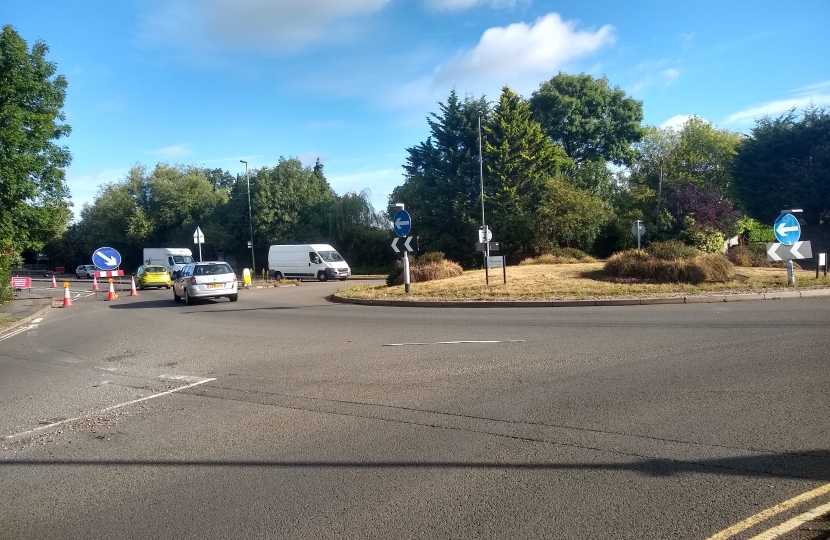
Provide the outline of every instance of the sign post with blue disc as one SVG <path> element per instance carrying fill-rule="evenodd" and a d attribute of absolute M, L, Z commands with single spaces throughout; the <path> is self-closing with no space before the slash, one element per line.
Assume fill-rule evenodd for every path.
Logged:
<path fill-rule="evenodd" d="M 782 213 L 774 224 L 774 234 L 777 240 L 782 244 L 786 246 L 793 246 L 797 244 L 801 244 L 799 240 L 801 233 L 801 228 L 797 218 L 790 213 Z M 792 258 L 788 258 L 786 263 L 788 278 L 788 283 L 792 285 L 795 281 Z M 809 242 L 807 247 L 809 248 Z"/>
<path fill-rule="evenodd" d="M 392 221 L 392 226 L 395 233 L 400 237 L 406 237 L 410 233 L 412 221 L 410 214 L 403 208 L 403 204 L 397 203 L 401 209 L 396 212 Z M 405 242 L 405 250 L 403 254 L 404 280 L 405 290 L 406 295 L 410 293 L 410 278 L 408 252 L 412 249 L 408 246 L 412 238 L 407 238 Z M 396 245 L 398 240 L 397 238 L 393 241 L 392 246 L 395 251 L 399 251 Z"/>
<path fill-rule="evenodd" d="M 109 247 L 102 247 L 95 250 L 92 256 L 92 261 L 95 266 L 101 270 L 115 270 L 121 265 L 121 256 L 119 252 L 113 248 Z"/>

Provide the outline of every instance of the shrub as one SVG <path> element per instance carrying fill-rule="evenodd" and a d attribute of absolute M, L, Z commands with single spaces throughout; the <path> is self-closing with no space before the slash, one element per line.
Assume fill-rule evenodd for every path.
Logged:
<path fill-rule="evenodd" d="M 766 245 L 762 243 L 755 243 L 741 246 L 732 246 L 726 254 L 727 258 L 736 266 L 743 267 L 781 267 L 785 266 L 785 262 L 773 262 L 767 260 Z"/>
<path fill-rule="evenodd" d="M 580 260 L 591 257 L 588 254 L 581 250 L 576 248 L 564 247 L 556 247 L 551 252 L 552 255 L 561 257 L 566 258 L 571 258 Z"/>
<path fill-rule="evenodd" d="M 537 257 L 524 259 L 518 264 L 522 265 L 543 264 L 563 264 L 586 263 L 594 262 L 597 260 L 578 249 L 574 248 L 562 248 L 556 247 L 549 253 L 543 254 Z"/>
<path fill-rule="evenodd" d="M 660 259 L 640 250 L 630 250 L 613 255 L 605 265 L 605 272 L 611 276 L 622 277 L 631 277 L 651 280 L 659 282 L 685 282 L 696 284 L 708 281 L 722 281 L 730 279 L 734 271 L 732 263 L 724 256 L 720 254 L 702 254 L 692 258 Z"/>
<path fill-rule="evenodd" d="M 662 260 L 685 259 L 693 258 L 700 255 L 701 251 L 694 247 L 686 244 L 677 240 L 667 240 L 669 241 L 651 243 L 645 250 L 653 257 Z"/>
<path fill-rule="evenodd" d="M 444 252 L 427 252 L 420 256 L 410 258 L 410 283 L 422 282 L 459 276 L 463 274 L 463 270 L 460 265 L 452 261 L 446 261 Z M 403 265 L 402 261 L 397 261 L 394 266 L 389 272 L 386 279 L 386 283 L 388 286 L 404 284 Z"/>

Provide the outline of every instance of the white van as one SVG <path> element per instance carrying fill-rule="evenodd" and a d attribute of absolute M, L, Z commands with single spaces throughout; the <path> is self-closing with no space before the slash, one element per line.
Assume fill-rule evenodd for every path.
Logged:
<path fill-rule="evenodd" d="M 273 245 L 269 247 L 268 262 L 268 268 L 269 276 L 275 279 L 289 278 L 300 279 L 316 279 L 322 281 L 333 279 L 346 280 L 351 274 L 350 268 L 339 253 L 332 246 L 325 244 L 302 244 L 298 245 Z"/>
<path fill-rule="evenodd" d="M 192 256 L 191 250 L 186 248 L 144 248 L 143 253 L 143 265 L 149 265 L 153 264 L 165 266 L 171 275 L 176 271 L 182 270 L 185 265 L 195 262 Z"/>

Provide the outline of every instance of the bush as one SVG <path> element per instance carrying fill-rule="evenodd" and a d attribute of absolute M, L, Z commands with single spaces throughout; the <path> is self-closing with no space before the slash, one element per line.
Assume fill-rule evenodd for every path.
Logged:
<path fill-rule="evenodd" d="M 545 264 L 565 264 L 584 263 L 597 262 L 595 259 L 579 249 L 573 248 L 562 248 L 556 247 L 549 253 L 543 254 L 537 257 L 524 259 L 518 264 L 522 265 Z"/>
<path fill-rule="evenodd" d="M 696 284 L 708 281 L 723 281 L 731 278 L 734 271 L 733 265 L 725 256 L 718 254 L 702 254 L 692 258 L 660 259 L 640 250 L 629 250 L 613 255 L 607 262 L 604 270 L 607 274 L 617 277 L 631 277 L 651 280 L 659 282 L 684 282 Z"/>
<path fill-rule="evenodd" d="M 410 258 L 410 282 L 414 283 L 459 276 L 463 274 L 463 270 L 460 265 L 452 261 L 446 260 L 443 252 L 427 252 L 420 256 Z M 404 284 L 403 265 L 402 261 L 398 261 L 388 274 L 386 280 L 388 286 Z"/>
<path fill-rule="evenodd" d="M 645 250 L 653 257 L 662 260 L 685 259 L 689 259 L 701 255 L 701 251 L 694 247 L 677 240 L 667 240 L 669 241 L 651 243 Z"/>
<path fill-rule="evenodd" d="M 736 266 L 743 267 L 785 267 L 785 262 L 773 262 L 767 260 L 766 245 L 762 243 L 758 244 L 749 244 L 741 246 L 732 246 L 726 254 L 727 258 Z"/>

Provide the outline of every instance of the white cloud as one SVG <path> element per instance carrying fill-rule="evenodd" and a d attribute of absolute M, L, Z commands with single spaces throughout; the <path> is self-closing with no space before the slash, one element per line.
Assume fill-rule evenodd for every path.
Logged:
<path fill-rule="evenodd" d="M 177 44 L 196 51 L 215 50 L 222 46 L 232 49 L 256 49 L 268 52 L 282 52 L 296 50 L 323 38 L 328 38 L 340 31 L 348 31 L 342 23 L 346 19 L 373 14 L 388 4 L 389 0 L 245 0 L 170 0 L 146 21 L 145 36 L 153 40 Z M 342 22 L 336 27 L 332 26 L 334 21 Z"/>
<path fill-rule="evenodd" d="M 400 87 L 394 99 L 396 104 L 417 102 L 426 103 L 444 99 L 451 88 L 457 87 L 478 95 L 482 93 L 494 98 L 499 94 L 501 87 L 507 85 L 520 94 L 528 93 L 537 87 L 541 79 L 553 76 L 570 62 L 593 53 L 615 41 L 613 27 L 606 25 L 595 31 L 577 30 L 575 22 L 563 20 L 558 13 L 550 13 L 536 20 L 533 24 L 517 23 L 504 27 L 490 28 L 483 33 L 477 45 L 473 49 L 460 51 L 450 60 L 439 66 L 431 76 L 412 81 Z"/>
<path fill-rule="evenodd" d="M 670 118 L 664 122 L 659 126 L 662 129 L 668 129 L 679 130 L 683 128 L 688 121 L 694 115 L 676 115 Z"/>
<path fill-rule="evenodd" d="M 425 0 L 425 4 L 427 8 L 436 11 L 458 11 L 470 8 L 481 4 L 485 4 L 495 8 L 511 7 L 517 4 L 519 0 Z"/>
<path fill-rule="evenodd" d="M 768 115 L 775 116 L 785 113 L 792 109 L 801 110 L 811 105 L 820 106 L 830 106 L 830 81 L 826 81 L 794 90 L 791 97 L 772 101 L 748 108 L 728 116 L 726 121 L 728 124 L 743 125 L 751 123 L 757 119 Z"/>
<path fill-rule="evenodd" d="M 150 151 L 149 153 L 160 157 L 164 159 L 174 159 L 191 155 L 192 151 L 188 144 L 177 144 Z"/>

